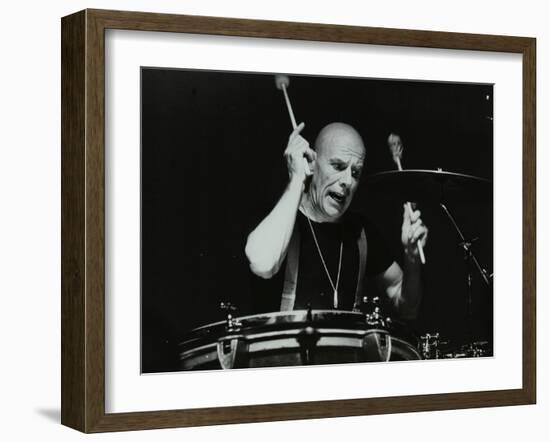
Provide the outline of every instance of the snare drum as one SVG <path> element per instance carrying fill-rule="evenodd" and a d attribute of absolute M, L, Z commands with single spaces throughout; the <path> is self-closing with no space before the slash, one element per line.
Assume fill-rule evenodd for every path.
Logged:
<path fill-rule="evenodd" d="M 204 326 L 190 332 L 180 344 L 179 349 L 181 370 L 196 370 L 309 365 L 360 362 L 377 362 L 421 359 L 417 346 L 416 338 L 408 332 L 404 325 L 395 321 L 385 321 L 374 325 L 367 320 L 365 314 L 353 312 L 330 310 L 278 312 L 237 318 Z"/>

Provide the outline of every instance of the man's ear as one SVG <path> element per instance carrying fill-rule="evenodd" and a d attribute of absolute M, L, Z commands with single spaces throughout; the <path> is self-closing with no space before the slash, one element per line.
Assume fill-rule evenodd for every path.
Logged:
<path fill-rule="evenodd" d="M 308 164 L 311 172 L 314 173 L 317 165 L 317 154 L 314 150 L 313 152 L 312 159 L 308 159 Z"/>

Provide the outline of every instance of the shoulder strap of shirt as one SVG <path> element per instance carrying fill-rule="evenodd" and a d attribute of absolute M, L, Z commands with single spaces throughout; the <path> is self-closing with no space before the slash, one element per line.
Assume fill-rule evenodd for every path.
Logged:
<path fill-rule="evenodd" d="M 366 267 L 367 251 L 367 244 L 365 230 L 364 226 L 361 230 L 361 233 L 357 241 L 359 257 L 359 267 L 355 297 L 355 300 L 353 308 L 354 311 L 358 311 L 362 301 L 363 286 Z"/>
<path fill-rule="evenodd" d="M 300 243 L 300 232 L 297 223 L 296 223 L 288 246 L 283 291 L 281 299 L 280 311 L 286 311 L 293 310 L 295 304 L 299 265 Z"/>

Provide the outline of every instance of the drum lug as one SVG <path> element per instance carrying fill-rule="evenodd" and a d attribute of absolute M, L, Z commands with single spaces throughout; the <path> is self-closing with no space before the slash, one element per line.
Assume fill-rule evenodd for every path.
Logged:
<path fill-rule="evenodd" d="M 299 334 L 296 338 L 300 346 L 300 351 L 302 363 L 304 365 L 311 365 L 315 363 L 316 359 L 316 352 L 317 344 L 321 337 L 319 333 L 314 327 L 310 326 L 306 326 Z"/>
<path fill-rule="evenodd" d="M 237 319 L 235 319 L 232 313 L 236 311 L 237 307 L 233 304 L 229 302 L 220 302 L 220 309 L 225 312 L 226 316 L 226 328 L 227 332 L 233 332 L 238 331 L 242 325 Z"/>
<path fill-rule="evenodd" d="M 386 327 L 386 320 L 390 318 L 384 319 L 381 307 L 380 306 L 380 301 L 379 297 L 375 297 L 371 300 L 365 297 L 364 300 L 365 305 L 371 308 L 365 314 L 365 318 L 367 325 L 372 326 Z"/>
<path fill-rule="evenodd" d="M 440 335 L 437 331 L 437 333 L 427 333 L 421 336 L 420 339 L 419 349 L 421 353 L 422 359 L 440 359 L 441 355 L 439 348 L 440 339 Z"/>
<path fill-rule="evenodd" d="M 237 335 L 220 339 L 217 344 L 217 351 L 218 359 L 223 370 L 224 369 L 242 368 L 246 366 L 246 360 L 248 352 L 248 345 L 243 335 Z"/>

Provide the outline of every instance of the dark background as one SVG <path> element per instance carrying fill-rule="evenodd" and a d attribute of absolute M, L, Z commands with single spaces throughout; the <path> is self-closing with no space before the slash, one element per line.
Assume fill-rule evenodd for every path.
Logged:
<path fill-rule="evenodd" d="M 291 127 L 282 92 L 276 89 L 273 75 L 142 68 L 142 372 L 174 371 L 178 369 L 177 343 L 188 330 L 225 318 L 219 307 L 220 301 L 229 301 L 239 306 L 238 315 L 253 314 L 252 299 L 263 294 L 254 292 L 244 252 L 246 237 L 277 200 L 286 184 L 287 174 L 282 155 Z M 327 123 L 341 121 L 351 124 L 362 134 L 367 148 L 366 168 L 352 208 L 367 214 L 383 232 L 396 256 L 400 255 L 401 198 L 387 184 L 372 181 L 369 175 L 395 169 L 386 141 L 390 132 L 400 134 L 405 147 L 403 165 L 405 169 L 441 169 L 492 179 L 493 155 L 493 85 L 397 81 L 301 76 L 290 76 L 289 94 L 297 121 L 307 123 L 302 134 L 312 145 L 318 132 Z M 423 193 L 414 197 L 430 230 L 426 264 L 423 269 L 424 294 L 420 317 L 413 327 L 417 333 L 437 331 L 454 343 L 492 339 L 492 290 L 483 287 L 477 274 L 473 281 L 473 337 L 467 334 L 466 267 L 456 234 L 431 194 L 429 199 Z M 445 201 L 468 238 L 478 237 L 474 249 L 482 265 L 492 272 L 493 229 L 492 198 L 480 197 L 484 193 L 474 186 L 465 186 Z"/>

